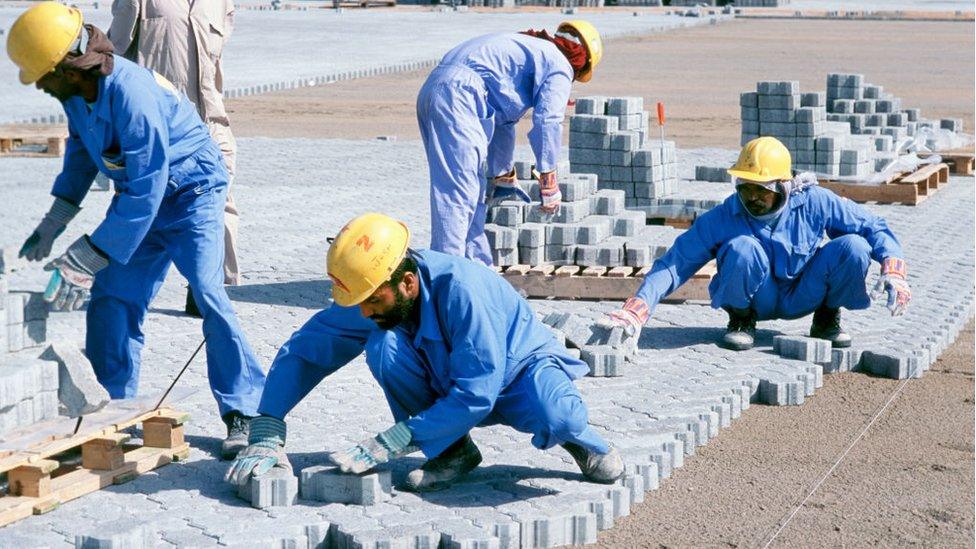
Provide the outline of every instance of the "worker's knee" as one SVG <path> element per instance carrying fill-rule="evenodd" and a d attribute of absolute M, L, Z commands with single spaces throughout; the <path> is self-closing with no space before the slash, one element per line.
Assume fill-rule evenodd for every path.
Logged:
<path fill-rule="evenodd" d="M 367 365 L 373 375 L 381 384 L 384 377 L 384 372 L 396 363 L 398 344 L 397 330 L 373 330 L 370 334 L 365 345 L 365 353 Z"/>
<path fill-rule="evenodd" d="M 717 255 L 718 267 L 720 271 L 734 272 L 753 267 L 768 268 L 769 261 L 765 251 L 759 241 L 755 237 L 747 235 L 741 235 L 731 239 L 721 246 Z"/>
<path fill-rule="evenodd" d="M 838 263 L 845 264 L 852 262 L 857 265 L 866 267 L 870 262 L 871 247 L 867 240 L 858 235 L 843 235 L 830 241 L 823 246 L 822 252 L 831 254 L 835 257 Z"/>

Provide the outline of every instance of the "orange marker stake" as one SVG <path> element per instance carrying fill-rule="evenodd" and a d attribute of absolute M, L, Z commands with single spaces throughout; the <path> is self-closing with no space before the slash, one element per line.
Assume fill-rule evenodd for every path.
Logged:
<path fill-rule="evenodd" d="M 660 130 L 660 142 L 662 154 L 662 161 L 663 163 L 664 149 L 664 135 L 665 115 L 665 111 L 663 102 L 657 102 L 656 105 L 657 117 Z"/>

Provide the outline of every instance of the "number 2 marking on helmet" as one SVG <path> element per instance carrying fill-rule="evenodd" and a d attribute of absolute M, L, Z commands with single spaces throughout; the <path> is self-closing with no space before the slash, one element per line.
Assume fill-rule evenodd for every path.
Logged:
<path fill-rule="evenodd" d="M 356 241 L 356 245 L 361 247 L 367 252 L 369 251 L 373 244 L 368 235 L 363 235 Z"/>

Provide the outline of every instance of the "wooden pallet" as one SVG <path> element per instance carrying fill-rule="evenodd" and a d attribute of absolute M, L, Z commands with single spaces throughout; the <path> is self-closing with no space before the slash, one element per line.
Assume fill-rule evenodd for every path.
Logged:
<path fill-rule="evenodd" d="M 557 267 L 552 265 L 544 265 L 532 267 L 527 265 L 516 265 L 501 269 L 501 275 L 517 289 L 524 291 L 528 297 L 539 298 L 613 300 L 623 301 L 635 295 L 650 267 L 637 269 L 633 267 L 583 267 L 574 265 Z M 716 271 L 714 263 L 710 262 L 688 281 L 662 301 L 674 303 L 690 300 L 709 300 L 708 286 Z"/>
<path fill-rule="evenodd" d="M 690 228 L 697 216 L 689 218 L 679 218 L 659 217 L 647 216 L 647 225 L 668 226 L 681 229 L 686 229 Z"/>
<path fill-rule="evenodd" d="M 35 514 L 42 514 L 54 509 L 61 504 L 110 485 L 124 483 L 143 473 L 173 462 L 184 460 L 189 454 L 189 445 L 184 441 L 183 425 L 189 415 L 165 408 L 142 413 L 121 422 L 109 424 L 91 422 L 91 415 L 84 421 L 92 426 L 66 438 L 59 437 L 13 450 L 5 449 L 0 460 L 0 472 L 7 474 L 8 492 L 0 497 L 0 527 Z M 142 423 L 143 439 L 142 445 L 130 443 L 130 435 L 121 432 L 123 428 Z M 4 442 L 6 448 L 17 448 L 17 439 Z"/>
<path fill-rule="evenodd" d="M 954 150 L 939 151 L 932 153 L 919 153 L 918 156 L 924 158 L 937 154 L 941 157 L 943 162 L 949 165 L 951 169 L 951 173 L 959 175 L 974 175 L 974 166 L 976 155 L 972 149 L 967 150 L 963 149 L 952 149 Z"/>
<path fill-rule="evenodd" d="M 13 157 L 63 157 L 67 135 L 66 128 L 54 126 L 35 127 L 31 126 L 0 126 L 0 156 Z"/>
<path fill-rule="evenodd" d="M 885 204 L 896 203 L 907 205 L 917 205 L 933 194 L 948 182 L 949 168 L 945 163 L 924 166 L 915 172 L 893 177 L 887 182 L 879 184 L 858 184 L 821 180 L 819 184 L 841 196 L 860 203 L 873 202 Z"/>

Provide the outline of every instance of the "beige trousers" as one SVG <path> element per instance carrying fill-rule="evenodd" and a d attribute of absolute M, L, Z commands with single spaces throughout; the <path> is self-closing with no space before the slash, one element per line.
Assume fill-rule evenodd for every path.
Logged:
<path fill-rule="evenodd" d="M 209 121 L 207 124 L 213 140 L 217 143 L 223 156 L 229 174 L 229 178 L 224 220 L 225 226 L 224 285 L 239 285 L 240 277 L 237 253 L 237 241 L 239 222 L 239 213 L 236 206 L 231 189 L 236 169 L 236 155 L 237 151 L 236 142 L 230 127 L 217 122 Z"/>

